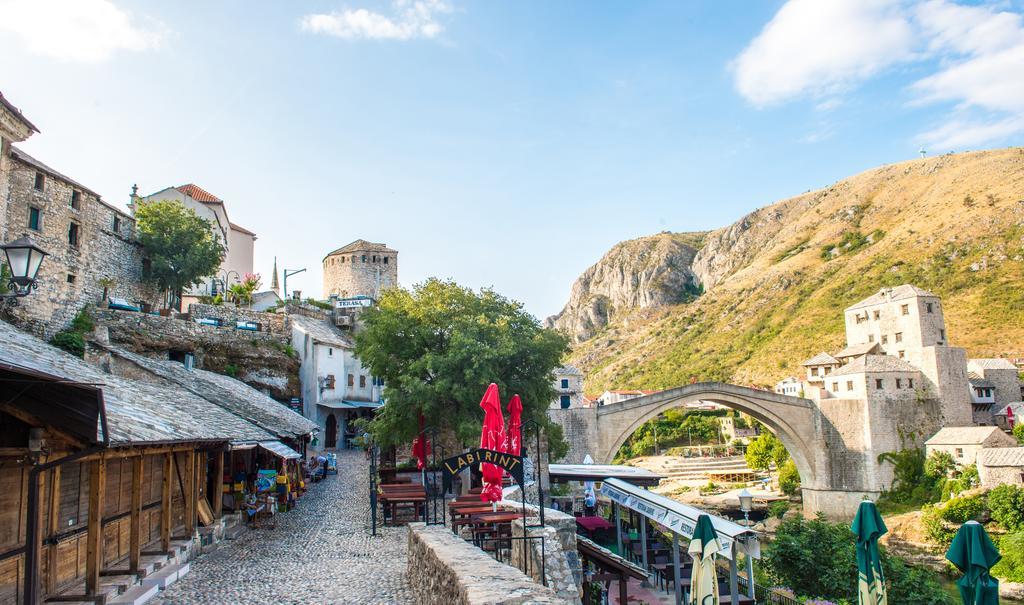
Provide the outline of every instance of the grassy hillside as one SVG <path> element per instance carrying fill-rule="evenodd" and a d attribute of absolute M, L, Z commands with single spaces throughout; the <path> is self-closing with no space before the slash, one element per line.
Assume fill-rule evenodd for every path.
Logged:
<path fill-rule="evenodd" d="M 588 393 L 607 388 L 665 388 L 687 383 L 693 378 L 770 385 L 787 375 L 799 373 L 800 362 L 822 350 L 834 351 L 844 344 L 842 309 L 884 287 L 910 282 L 942 296 L 951 345 L 967 348 L 969 356 L 1024 356 L 1024 149 L 1015 148 L 928 158 L 881 167 L 850 178 L 824 189 L 784 200 L 744 218 L 744 225 L 770 215 L 770 227 L 749 227 L 741 258 L 725 265 L 731 270 L 695 302 L 633 313 L 575 348 L 572 361 L 586 370 Z"/>

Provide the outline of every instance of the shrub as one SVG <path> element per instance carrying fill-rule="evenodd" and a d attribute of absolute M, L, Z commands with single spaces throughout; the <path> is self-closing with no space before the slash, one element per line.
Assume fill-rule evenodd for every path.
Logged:
<path fill-rule="evenodd" d="M 1024 490 L 1016 485 L 1002 484 L 991 490 L 988 494 L 988 506 L 993 520 L 1009 532 L 1016 532 L 1024 530 Z"/>
<path fill-rule="evenodd" d="M 768 508 L 768 514 L 771 516 L 779 519 L 783 518 L 790 508 L 789 502 L 785 500 L 778 500 L 771 503 Z"/>
<path fill-rule="evenodd" d="M 942 518 L 947 521 L 954 523 L 962 523 L 972 520 L 977 520 L 985 511 L 985 502 L 983 496 L 963 496 L 951 499 L 942 509 Z"/>
<path fill-rule="evenodd" d="M 1012 582 L 1024 582 L 1024 531 L 1017 532 L 1006 535 L 999 540 L 997 547 L 1003 556 L 1001 560 L 992 568 L 991 573 L 998 578 Z"/>
<path fill-rule="evenodd" d="M 924 469 L 925 473 L 933 477 L 942 477 L 947 475 L 957 466 L 951 454 L 944 451 L 935 451 L 926 459 Z"/>
<path fill-rule="evenodd" d="M 84 333 L 90 332 L 94 329 L 95 325 L 91 312 L 86 308 L 84 308 L 78 312 L 70 325 L 70 330 L 77 332 Z"/>
<path fill-rule="evenodd" d="M 787 460 L 780 469 L 779 474 L 779 482 L 780 490 L 785 494 L 791 496 L 797 494 L 801 485 L 799 473 L 795 464 L 792 460 Z"/>
<path fill-rule="evenodd" d="M 1014 427 L 1012 432 L 1014 437 L 1017 439 L 1018 443 L 1024 445 L 1024 423 L 1018 422 Z"/>
<path fill-rule="evenodd" d="M 50 340 L 50 344 L 78 357 L 84 357 L 85 344 L 84 339 L 82 334 L 76 331 L 68 330 L 64 330 L 54 335 Z"/>
<path fill-rule="evenodd" d="M 239 368 L 233 364 L 229 364 L 224 367 L 224 374 L 228 376 L 233 378 L 237 378 L 239 372 Z"/>

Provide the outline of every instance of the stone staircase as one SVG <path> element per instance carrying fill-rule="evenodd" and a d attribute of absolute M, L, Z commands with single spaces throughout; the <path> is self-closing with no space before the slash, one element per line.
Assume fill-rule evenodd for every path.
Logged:
<path fill-rule="evenodd" d="M 741 456 L 731 456 L 733 457 L 709 458 L 679 458 L 666 465 L 660 473 L 665 475 L 668 479 L 683 480 L 708 480 L 708 471 L 721 472 L 731 471 L 742 472 L 753 472 L 747 466 L 745 459 Z"/>

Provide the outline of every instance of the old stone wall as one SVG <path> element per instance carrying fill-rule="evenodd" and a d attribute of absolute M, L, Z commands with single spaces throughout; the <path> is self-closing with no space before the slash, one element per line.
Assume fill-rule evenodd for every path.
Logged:
<path fill-rule="evenodd" d="M 580 592 L 582 584 L 582 567 L 578 553 L 575 517 L 552 509 L 545 509 L 545 526 L 526 528 L 526 535 L 533 538 L 543 538 L 543 548 L 540 540 L 518 541 L 513 542 L 511 558 L 512 562 L 522 561 L 524 556 L 529 558 L 528 573 L 536 582 L 543 582 L 567 603 L 580 604 Z M 528 506 L 527 524 L 532 525 L 539 525 L 536 506 Z M 512 525 L 512 536 L 523 536 L 524 526 L 522 520 L 513 520 Z"/>
<path fill-rule="evenodd" d="M 379 297 L 379 291 L 398 286 L 398 269 L 397 252 L 386 252 L 371 250 L 354 250 L 341 254 L 337 254 L 326 257 L 323 262 L 323 293 L 325 298 L 335 295 L 344 298 L 360 296 L 368 296 L 375 299 Z"/>
<path fill-rule="evenodd" d="M 134 303 L 156 302 L 157 292 L 143 281 L 143 253 L 134 240 L 135 221 L 127 214 L 105 203 L 94 193 L 39 165 L 28 162 L 19 154 L 12 158 L 9 174 L 9 200 L 6 219 L 9 240 L 28 235 L 48 254 L 39 270 L 39 290 L 21 299 L 11 318 L 22 327 L 46 338 L 65 327 L 84 305 L 101 302 L 104 289 L 101 280 L 113 280 L 107 295 L 125 298 Z M 39 213 L 39 230 L 30 227 L 30 212 L 34 207 Z M 35 188 L 37 172 L 42 175 L 42 189 Z M 74 243 L 71 237 L 72 224 L 77 231 Z M 76 208 L 72 207 L 72 195 L 77 194 Z"/>
<path fill-rule="evenodd" d="M 576 407 L 565 409 L 556 408 L 547 410 L 548 418 L 562 427 L 564 436 L 569 446 L 569 450 L 562 460 L 552 461 L 557 463 L 578 464 L 583 462 L 585 456 L 590 453 L 596 463 L 604 463 L 604 460 L 599 460 L 597 451 L 591 451 L 599 442 L 597 432 L 597 408 Z"/>
<path fill-rule="evenodd" d="M 189 315 L 194 319 L 205 318 L 221 320 L 226 328 L 233 328 L 236 321 L 254 322 L 259 324 L 262 332 L 275 336 L 291 338 L 291 326 L 286 314 L 261 312 L 239 307 L 193 303 L 188 306 Z"/>
<path fill-rule="evenodd" d="M 550 589 L 533 581 L 516 568 L 498 562 L 481 550 L 452 533 L 448 528 L 441 526 L 427 526 L 421 523 L 413 523 L 408 526 L 408 560 L 407 581 L 416 595 L 416 602 L 425 605 L 490 605 L 553 604 L 566 602 Z"/>
<path fill-rule="evenodd" d="M 197 368 L 233 376 L 279 401 L 301 396 L 299 377 L 299 361 L 290 346 L 289 338 L 266 332 L 237 331 L 230 327 L 215 327 L 202 325 L 190 320 L 183 319 L 184 315 L 175 317 L 164 317 L 140 313 L 100 309 L 95 312 L 97 330 L 105 330 L 111 344 L 154 358 L 169 359 L 173 355 L 193 354 Z"/>

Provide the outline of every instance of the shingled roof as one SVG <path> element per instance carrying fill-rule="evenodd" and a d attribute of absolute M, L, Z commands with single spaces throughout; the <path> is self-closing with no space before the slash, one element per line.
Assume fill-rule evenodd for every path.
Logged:
<path fill-rule="evenodd" d="M 127 379 L 103 373 L 100 369 L 15 328 L 0 320 L 0 362 L 23 368 L 44 372 L 73 382 L 94 384 L 103 390 L 110 446 L 152 443 L 211 441 L 262 441 L 276 439 L 273 434 L 183 388 L 175 388 Z"/>
<path fill-rule="evenodd" d="M 985 448 L 978 452 L 977 461 L 979 465 L 989 467 L 1019 467 L 1024 468 L 1024 447 L 1006 447 L 1004 448 Z"/>
<path fill-rule="evenodd" d="M 848 375 L 862 373 L 897 372 L 907 373 L 912 372 L 921 372 L 918 368 L 899 358 L 887 355 L 878 355 L 870 354 L 856 359 L 832 372 L 829 377 Z"/>
<path fill-rule="evenodd" d="M 253 423 L 280 438 L 296 439 L 317 429 L 317 424 L 292 410 L 263 393 L 236 379 L 204 370 L 196 369 L 188 370 L 180 362 L 153 359 L 113 346 L 95 345 L 133 363 L 159 377 L 168 380 L 226 410 Z"/>
<path fill-rule="evenodd" d="M 875 352 L 878 348 L 878 344 L 869 342 L 848 346 L 836 354 L 834 358 L 841 359 L 866 355 Z"/>
<path fill-rule="evenodd" d="M 803 366 L 839 365 L 841 363 L 839 360 L 825 352 L 821 352 L 801 364 Z"/>
<path fill-rule="evenodd" d="M 847 308 L 847 311 L 889 302 L 920 296 L 938 298 L 935 294 L 909 284 L 905 284 L 892 288 L 884 288 L 877 293 Z"/>
<path fill-rule="evenodd" d="M 20 109 L 15 106 L 0 92 L 0 106 L 2 106 L 12 113 L 16 118 L 22 122 L 29 128 L 36 133 L 40 132 L 36 126 L 26 118 Z"/>
<path fill-rule="evenodd" d="M 292 325 L 310 336 L 315 342 L 343 348 L 354 348 L 354 343 L 330 322 L 326 320 L 313 318 L 293 313 L 290 317 Z"/>
<path fill-rule="evenodd" d="M 327 254 L 325 258 L 333 255 L 354 252 L 376 252 L 397 253 L 395 249 L 388 248 L 386 244 L 382 243 L 374 243 L 363 239 L 359 239 L 350 243 Z"/>
<path fill-rule="evenodd" d="M 969 359 L 968 364 L 983 370 L 994 370 L 999 369 L 1018 370 L 1017 366 L 1008 360 L 1000 358 L 979 358 L 975 359 Z"/>

